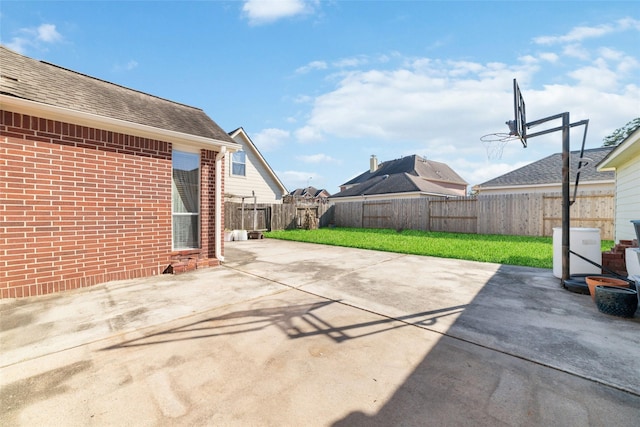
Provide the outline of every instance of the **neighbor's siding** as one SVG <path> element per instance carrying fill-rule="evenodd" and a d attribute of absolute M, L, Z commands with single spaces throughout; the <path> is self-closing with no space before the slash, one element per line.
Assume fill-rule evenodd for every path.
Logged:
<path fill-rule="evenodd" d="M 244 196 L 252 196 L 254 191 L 257 198 L 257 203 L 281 203 L 284 195 L 282 189 L 273 178 L 271 174 L 258 157 L 256 152 L 252 148 L 242 137 L 238 136 L 233 140 L 242 145 L 246 155 L 246 176 L 241 176 L 233 175 L 231 163 L 232 159 L 232 154 L 227 154 L 226 159 L 227 175 L 225 181 L 225 195 Z M 241 202 L 241 199 L 237 197 L 233 198 L 226 197 L 233 202 Z M 250 199 L 245 199 L 246 203 Z M 253 203 L 252 197 L 250 202 Z"/>
<path fill-rule="evenodd" d="M 640 220 L 640 159 L 636 157 L 635 161 L 630 161 L 616 169 L 616 174 L 617 184 L 616 188 L 615 241 L 637 239 L 631 220 Z"/>
<path fill-rule="evenodd" d="M 38 295 L 88 286 L 103 282 L 159 274 L 169 265 L 172 253 L 171 208 L 171 143 L 127 135 L 0 110 L 0 298 Z M 211 211 L 213 182 L 204 179 L 205 190 L 203 207 Z M 212 233 L 213 225 L 203 210 L 203 232 Z M 204 160 L 206 173 L 213 173 L 214 166 L 209 155 Z M 211 257 L 211 250 L 205 243 L 204 248 Z"/>

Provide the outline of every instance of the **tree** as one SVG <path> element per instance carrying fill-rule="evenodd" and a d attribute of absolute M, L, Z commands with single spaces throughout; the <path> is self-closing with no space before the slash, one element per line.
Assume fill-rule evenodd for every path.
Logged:
<path fill-rule="evenodd" d="M 615 130 L 614 132 L 603 139 L 603 146 L 616 146 L 624 140 L 632 133 L 637 129 L 640 128 L 640 116 L 630 121 L 624 126 Z"/>

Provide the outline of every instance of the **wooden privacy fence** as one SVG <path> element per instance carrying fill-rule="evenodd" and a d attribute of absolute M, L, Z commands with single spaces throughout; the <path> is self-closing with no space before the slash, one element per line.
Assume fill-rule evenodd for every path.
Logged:
<path fill-rule="evenodd" d="M 534 193 L 528 194 L 486 195 L 446 199 L 438 198 L 400 199 L 337 203 L 333 214 L 335 225 L 341 227 L 408 229 L 486 234 L 499 234 L 537 236 L 552 236 L 554 227 L 561 227 L 561 213 L 562 199 L 561 195 L 552 193 Z M 613 240 L 614 197 L 612 192 L 581 193 L 571 208 L 571 227 L 600 228 L 602 239 Z"/>
<path fill-rule="evenodd" d="M 304 224 L 305 215 L 308 209 L 313 216 L 317 219 L 320 227 L 327 227 L 332 219 L 333 213 L 333 206 L 328 204 L 269 204 L 259 203 L 254 206 L 252 202 L 245 203 L 243 208 L 242 203 L 225 202 L 224 224 L 226 230 L 280 230 L 302 228 Z"/>

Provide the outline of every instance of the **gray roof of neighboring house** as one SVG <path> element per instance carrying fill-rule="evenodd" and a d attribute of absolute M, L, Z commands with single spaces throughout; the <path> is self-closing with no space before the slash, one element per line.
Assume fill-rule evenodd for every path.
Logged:
<path fill-rule="evenodd" d="M 478 185 L 476 187 L 482 188 L 512 186 L 523 186 L 561 183 L 562 179 L 562 153 L 556 153 L 547 157 L 515 170 Z M 592 149 L 585 149 L 583 157 L 590 159 L 585 167 L 581 170 L 580 177 L 581 182 L 610 180 L 613 181 L 615 176 L 615 172 L 597 172 L 596 165 L 611 151 L 616 147 L 601 147 Z M 578 168 L 580 151 L 572 151 L 570 154 L 570 181 L 575 182 L 576 174 Z"/>
<path fill-rule="evenodd" d="M 0 46 L 0 65 L 2 77 L 0 79 L 0 93 L 45 104 L 167 130 L 229 142 L 233 142 L 229 135 L 200 109 L 161 98 L 121 86 L 48 63 L 27 57 Z"/>
<path fill-rule="evenodd" d="M 304 188 L 299 188 L 289 193 L 290 196 L 297 197 L 328 197 L 329 193 L 324 189 L 318 189 L 312 186 Z"/>
<path fill-rule="evenodd" d="M 413 155 L 381 163 L 373 173 L 369 170 L 342 185 L 353 186 L 330 197 L 344 197 L 365 195 L 391 194 L 395 193 L 422 192 L 445 195 L 460 195 L 446 186 L 452 184 L 465 186 L 468 184 L 461 177 L 446 164 L 425 159 L 417 155 Z"/>

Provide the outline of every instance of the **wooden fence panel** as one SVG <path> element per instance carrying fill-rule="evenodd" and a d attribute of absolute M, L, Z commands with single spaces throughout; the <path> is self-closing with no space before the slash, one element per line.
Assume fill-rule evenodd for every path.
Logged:
<path fill-rule="evenodd" d="M 579 193 L 574 204 L 570 208 L 570 227 L 599 228 L 601 231 L 600 235 L 603 240 L 613 240 L 614 236 L 613 215 L 614 215 L 615 199 L 613 193 L 601 192 L 594 192 L 590 193 Z M 543 235 L 548 236 L 553 235 L 553 228 L 562 227 L 562 197 L 557 194 L 543 194 Z"/>
<path fill-rule="evenodd" d="M 432 231 L 440 231 L 470 233 L 477 233 L 478 226 L 477 201 L 476 197 L 463 197 L 465 198 L 445 199 L 433 199 L 429 200 L 429 229 Z"/>
<path fill-rule="evenodd" d="M 562 198 L 559 194 L 533 193 L 527 194 L 484 195 L 469 197 L 446 199 L 429 198 L 337 203 L 333 215 L 336 225 L 341 227 L 409 229 L 456 232 L 534 236 L 553 236 L 553 227 L 560 227 Z M 601 239 L 613 239 L 614 193 L 599 192 L 579 194 L 576 202 L 571 208 L 571 227 L 601 228 Z"/>
<path fill-rule="evenodd" d="M 255 212 L 256 222 L 254 228 L 254 205 L 251 203 L 245 203 L 244 210 L 244 217 L 242 214 L 242 203 L 225 202 L 225 229 L 230 230 L 238 229 L 253 230 L 280 230 L 300 228 L 303 225 L 306 208 L 310 209 L 312 213 L 318 220 L 320 227 L 327 227 L 333 220 L 333 215 L 334 209 L 332 205 L 326 204 L 261 204 L 256 204 L 256 208 Z"/>
<path fill-rule="evenodd" d="M 478 234 L 500 234 L 511 235 L 540 236 L 542 232 L 542 194 L 532 193 L 534 194 L 512 194 L 479 196 L 478 199 L 479 206 L 478 211 Z"/>
<path fill-rule="evenodd" d="M 392 200 L 386 201 L 364 201 L 362 209 L 362 228 L 396 228 L 393 223 Z"/>
<path fill-rule="evenodd" d="M 392 228 L 398 229 L 429 230 L 429 217 L 428 204 L 424 203 L 421 199 L 414 198 L 412 199 L 394 199 L 391 206 L 392 212 Z"/>
<path fill-rule="evenodd" d="M 336 227 L 363 228 L 362 221 L 363 202 L 345 202 L 335 204 L 335 210 L 334 214 Z"/>

